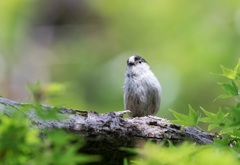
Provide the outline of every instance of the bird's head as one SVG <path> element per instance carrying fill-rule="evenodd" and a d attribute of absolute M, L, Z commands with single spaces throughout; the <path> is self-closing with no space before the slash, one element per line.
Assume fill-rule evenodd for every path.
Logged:
<path fill-rule="evenodd" d="M 129 67 L 134 66 L 140 65 L 145 63 L 146 64 L 147 64 L 146 60 L 143 58 L 137 55 L 136 55 L 129 57 L 129 59 L 127 60 L 127 64 Z"/>

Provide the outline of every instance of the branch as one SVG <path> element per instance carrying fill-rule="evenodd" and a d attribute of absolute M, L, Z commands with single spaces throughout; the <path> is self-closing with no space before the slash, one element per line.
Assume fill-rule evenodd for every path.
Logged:
<path fill-rule="evenodd" d="M 11 111 L 19 110 L 27 107 L 28 111 L 26 116 L 35 123 L 38 128 L 54 130 L 55 129 L 62 129 L 68 132 L 80 135 L 85 137 L 87 142 L 85 147 L 81 150 L 87 153 L 99 154 L 107 154 L 104 156 L 112 157 L 111 154 L 118 154 L 118 159 L 121 159 L 128 154 L 118 149 L 121 147 L 135 147 L 142 142 L 150 140 L 159 143 L 168 140 L 175 144 L 185 141 L 192 141 L 198 144 L 209 144 L 213 143 L 214 135 L 199 130 L 193 127 L 186 127 L 182 129 L 181 125 L 172 124 L 167 120 L 162 118 L 151 116 L 131 118 L 123 118 L 123 115 L 129 111 L 113 112 L 102 114 L 94 112 L 70 109 L 61 107 L 56 107 L 44 105 L 40 105 L 42 110 L 49 112 L 52 110 L 58 110 L 60 116 L 68 117 L 61 120 L 44 120 L 37 116 L 36 109 L 33 104 L 25 104 L 2 98 L 0 98 L 0 111 L 3 111 L 10 116 Z"/>

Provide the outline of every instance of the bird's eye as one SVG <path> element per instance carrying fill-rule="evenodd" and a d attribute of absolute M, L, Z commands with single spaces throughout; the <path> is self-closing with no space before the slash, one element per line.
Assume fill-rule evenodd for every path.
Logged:
<path fill-rule="evenodd" d="M 140 65 L 142 61 L 139 61 Z"/>

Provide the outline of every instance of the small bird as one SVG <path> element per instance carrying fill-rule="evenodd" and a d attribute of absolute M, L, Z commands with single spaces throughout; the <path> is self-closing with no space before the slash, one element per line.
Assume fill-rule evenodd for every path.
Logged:
<path fill-rule="evenodd" d="M 150 67 L 144 58 L 141 57 L 137 55 L 133 56 L 131 56 L 127 61 L 127 67 L 125 75 L 124 92 L 124 106 L 126 110 L 130 110 L 130 112 L 129 116 L 132 117 L 139 117 L 151 115 L 154 115 L 159 111 L 161 99 L 161 93 L 162 91 L 161 86 L 159 82 L 152 71 L 151 71 Z"/>

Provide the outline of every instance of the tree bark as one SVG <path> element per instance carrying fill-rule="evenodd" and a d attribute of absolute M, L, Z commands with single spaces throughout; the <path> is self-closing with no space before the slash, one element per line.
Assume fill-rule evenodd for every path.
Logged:
<path fill-rule="evenodd" d="M 29 104 L 21 103 L 10 100 L 4 98 L 0 98 L 0 111 L 2 111 L 9 116 L 13 111 L 17 111 L 23 109 L 28 109 L 28 111 L 24 111 L 27 118 L 35 123 L 38 128 L 51 130 L 58 129 L 62 129 L 67 132 L 77 134 L 85 137 L 86 141 L 86 145 L 80 150 L 82 152 L 101 155 L 106 164 L 113 161 L 116 164 L 122 163 L 123 158 L 130 155 L 130 154 L 122 150 L 118 149 L 122 147 L 136 147 L 140 146 L 145 142 L 150 140 L 157 143 L 170 141 L 174 144 L 180 143 L 184 141 L 192 141 L 198 144 L 209 144 L 213 143 L 214 135 L 199 130 L 193 127 L 183 127 L 180 125 L 170 123 L 167 119 L 152 116 L 129 118 L 124 118 L 123 115 L 129 111 L 112 112 L 101 114 L 94 112 L 70 109 L 62 107 L 56 107 L 44 105 L 38 105 L 37 107 L 33 104 Z M 57 110 L 58 114 L 58 118 L 49 120 L 43 119 L 38 116 L 36 112 L 39 110 L 39 106 L 42 112 L 43 111 L 47 113 L 53 110 Z"/>

